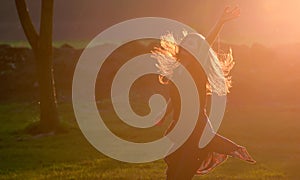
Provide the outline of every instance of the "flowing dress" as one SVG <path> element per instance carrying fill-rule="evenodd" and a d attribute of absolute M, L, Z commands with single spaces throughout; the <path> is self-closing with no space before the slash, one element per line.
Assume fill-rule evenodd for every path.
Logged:
<path fill-rule="evenodd" d="M 212 133 L 215 133 L 214 138 L 210 141 L 208 145 L 203 148 L 199 148 L 199 141 L 203 131 L 207 123 L 210 125 L 209 119 L 206 114 L 206 84 L 208 80 L 207 76 L 202 67 L 195 59 L 188 58 L 185 67 L 193 77 L 199 92 L 200 112 L 196 126 L 186 142 L 179 148 L 164 159 L 168 166 L 166 172 L 168 180 L 175 180 L 179 179 L 186 180 L 191 179 L 195 175 L 201 175 L 206 174 L 213 170 L 216 167 L 224 162 L 229 157 L 227 156 L 238 158 L 250 163 L 255 163 L 255 160 L 250 156 L 245 147 L 238 145 L 230 140 L 214 132 L 212 127 L 210 126 Z M 178 120 L 180 112 L 180 100 L 178 91 L 173 83 L 169 83 L 170 97 L 171 102 L 169 105 L 173 111 L 173 120 L 166 132 L 167 135 L 174 127 Z"/>

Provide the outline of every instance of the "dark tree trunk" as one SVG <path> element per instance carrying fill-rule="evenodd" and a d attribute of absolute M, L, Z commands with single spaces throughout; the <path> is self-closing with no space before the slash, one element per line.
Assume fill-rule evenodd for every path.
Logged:
<path fill-rule="evenodd" d="M 57 109 L 55 90 L 53 72 L 53 67 L 52 63 L 53 57 L 52 46 L 53 12 L 53 0 L 42 0 L 41 7 L 41 14 L 40 31 L 38 35 L 33 25 L 28 12 L 25 0 L 15 0 L 16 5 L 19 17 L 26 36 L 34 52 L 36 61 L 37 73 L 39 85 L 40 99 L 40 123 L 39 129 L 40 133 L 54 131 L 58 129 L 59 123 L 59 119 Z"/>
<path fill-rule="evenodd" d="M 40 32 L 38 50 L 36 53 L 36 57 L 38 65 L 38 72 L 40 88 L 40 124 L 43 131 L 51 130 L 55 130 L 59 123 L 58 115 L 57 111 L 55 90 L 53 72 L 53 66 L 52 61 L 53 57 L 52 48 L 53 11 L 53 0 L 43 0 L 42 3 L 41 13 Z"/>

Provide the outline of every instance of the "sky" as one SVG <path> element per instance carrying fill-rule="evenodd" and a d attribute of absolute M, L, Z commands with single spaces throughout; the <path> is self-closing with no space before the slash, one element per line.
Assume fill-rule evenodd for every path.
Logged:
<path fill-rule="evenodd" d="M 177 20 L 193 27 L 201 34 L 206 35 L 214 25 L 224 9 L 228 5 L 234 6 L 237 5 L 241 8 L 241 17 L 238 19 L 226 24 L 220 35 L 221 39 L 229 43 L 242 44 L 249 44 L 258 43 L 270 46 L 275 46 L 279 44 L 300 43 L 300 0 L 184 0 L 166 0 L 162 1 L 158 0 L 66 0 L 62 1 L 56 0 L 54 10 L 54 40 L 90 40 L 99 33 L 110 26 L 128 19 L 148 16 L 163 17 Z M 22 29 L 20 25 L 13 0 L 1 0 L 0 13 L 0 41 L 21 40 L 25 39 Z M 39 1 L 33 0 L 27 0 L 30 13 L 36 27 L 39 27 Z"/>

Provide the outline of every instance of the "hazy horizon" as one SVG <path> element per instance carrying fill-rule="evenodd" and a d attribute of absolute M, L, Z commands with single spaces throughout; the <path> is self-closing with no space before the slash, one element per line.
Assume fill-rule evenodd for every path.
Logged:
<path fill-rule="evenodd" d="M 220 36 L 223 41 L 235 44 L 243 44 L 250 45 L 254 43 L 258 43 L 267 46 L 277 46 L 283 44 L 287 44 L 300 43 L 300 26 L 297 22 L 298 15 L 299 13 L 297 9 L 300 5 L 300 1 L 294 0 L 287 1 L 279 0 L 247 0 L 243 1 L 231 0 L 225 0 L 221 1 L 215 0 L 204 0 L 200 1 L 194 0 L 184 1 L 186 2 L 169 0 L 158 2 L 148 0 L 142 1 L 135 0 L 119 1 L 106 1 L 92 0 L 88 1 L 78 0 L 67 0 L 63 1 L 55 1 L 54 24 L 54 41 L 65 41 L 90 40 L 96 35 L 108 27 L 125 20 L 138 17 L 153 16 L 163 17 L 177 20 L 191 26 L 204 35 L 208 33 L 210 29 L 215 23 L 226 5 L 234 5 L 238 4 L 241 9 L 241 17 L 233 22 L 227 23 Z M 26 40 L 19 22 L 16 11 L 14 1 L 8 0 L 3 0 L 0 13 L 0 41 L 13 41 Z M 39 18 L 39 2 L 32 0 L 27 0 L 30 13 L 35 25 L 38 26 Z"/>

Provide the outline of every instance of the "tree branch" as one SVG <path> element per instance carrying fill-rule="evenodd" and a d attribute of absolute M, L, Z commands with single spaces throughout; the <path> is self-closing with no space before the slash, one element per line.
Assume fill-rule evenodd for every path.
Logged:
<path fill-rule="evenodd" d="M 15 0 L 16 7 L 21 24 L 23 28 L 25 34 L 33 50 L 36 51 L 36 50 L 38 46 L 38 41 L 39 37 L 33 25 L 32 21 L 28 12 L 27 7 L 25 0 Z"/>

